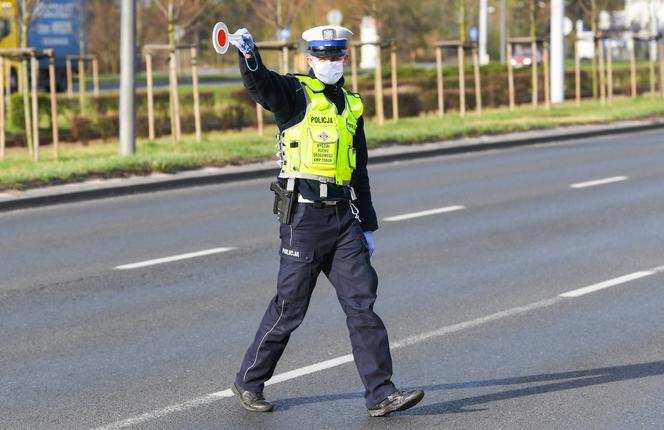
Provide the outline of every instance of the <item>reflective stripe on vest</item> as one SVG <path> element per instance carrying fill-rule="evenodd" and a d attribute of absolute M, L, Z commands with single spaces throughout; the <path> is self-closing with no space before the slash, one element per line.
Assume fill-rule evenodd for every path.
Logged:
<path fill-rule="evenodd" d="M 340 185 L 349 185 L 352 174 L 356 166 L 356 153 L 353 142 L 358 120 L 364 111 L 360 96 L 343 90 L 346 108 L 340 115 L 337 111 L 336 106 L 323 94 L 324 84 L 317 79 L 302 75 L 295 75 L 301 84 L 307 101 L 307 107 L 303 121 L 281 132 L 279 136 L 279 145 L 282 169 L 279 176 L 285 178 L 301 178 L 318 180 L 323 183 L 331 182 Z"/>

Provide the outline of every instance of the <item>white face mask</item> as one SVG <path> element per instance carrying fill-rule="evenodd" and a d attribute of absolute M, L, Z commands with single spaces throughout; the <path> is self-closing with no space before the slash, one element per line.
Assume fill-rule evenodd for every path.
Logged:
<path fill-rule="evenodd" d="M 322 61 L 317 59 L 312 61 L 312 67 L 317 78 L 324 83 L 331 85 L 337 83 L 343 75 L 344 60 L 332 61 Z"/>

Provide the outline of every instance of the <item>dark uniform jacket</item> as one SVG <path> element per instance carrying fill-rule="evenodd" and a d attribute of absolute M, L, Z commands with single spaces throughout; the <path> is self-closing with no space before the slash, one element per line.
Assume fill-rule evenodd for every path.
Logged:
<path fill-rule="evenodd" d="M 280 132 L 303 121 L 307 106 L 303 88 L 298 80 L 292 75 L 281 75 L 266 68 L 263 64 L 257 48 L 254 53 L 254 58 L 248 60 L 252 69 L 258 66 L 256 71 L 250 71 L 245 62 L 244 56 L 240 53 L 240 68 L 244 84 L 252 99 L 274 114 L 276 123 Z M 357 196 L 356 204 L 359 210 L 362 229 L 366 231 L 375 231 L 378 227 L 377 218 L 372 204 L 369 180 L 367 170 L 367 146 L 364 131 L 364 119 L 360 116 L 353 142 L 357 155 L 357 164 L 351 179 L 351 184 Z M 342 89 L 345 80 L 342 78 L 336 85 L 325 85 L 324 93 L 329 100 L 335 104 L 338 112 L 342 112 L 346 106 Z M 319 182 L 311 180 L 298 179 L 299 193 L 305 198 L 311 200 L 320 200 Z M 329 184 L 326 200 L 350 200 L 350 193 L 347 187 Z M 315 77 L 312 70 L 308 75 Z"/>

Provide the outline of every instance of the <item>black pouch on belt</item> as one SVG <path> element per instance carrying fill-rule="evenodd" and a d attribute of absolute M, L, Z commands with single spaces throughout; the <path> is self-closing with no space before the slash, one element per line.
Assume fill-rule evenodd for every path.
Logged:
<path fill-rule="evenodd" d="M 273 213 L 277 215 L 280 222 L 284 224 L 290 225 L 297 205 L 297 188 L 290 192 L 281 184 L 277 181 L 275 181 L 270 184 L 270 188 L 275 194 L 275 198 L 273 206 Z"/>

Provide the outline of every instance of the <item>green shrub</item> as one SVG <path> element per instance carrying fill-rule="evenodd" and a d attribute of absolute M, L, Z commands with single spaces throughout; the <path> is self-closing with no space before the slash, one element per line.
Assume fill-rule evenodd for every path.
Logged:
<path fill-rule="evenodd" d="M 231 92 L 231 97 L 240 105 L 247 106 L 251 106 L 251 107 L 255 106 L 255 102 L 253 100 L 246 89 L 242 88 L 235 91 Z"/>
<path fill-rule="evenodd" d="M 103 140 L 112 139 L 117 137 L 119 133 L 119 117 L 117 113 L 113 113 L 115 114 L 110 114 L 99 116 L 95 125 L 94 126 Z"/>
<path fill-rule="evenodd" d="M 215 101 L 215 96 L 213 91 L 199 91 L 199 101 L 201 106 L 206 106 L 210 107 L 214 105 Z M 193 110 L 193 91 L 180 96 L 180 105 L 188 109 Z"/>
<path fill-rule="evenodd" d="M 8 112 L 7 127 L 10 131 L 21 132 L 25 130 L 25 120 L 23 99 L 23 95 L 20 93 L 12 93 L 10 102 L 11 106 Z M 40 121 L 44 118 L 48 118 L 50 124 L 50 115 L 51 111 L 50 106 L 50 97 L 45 94 L 38 94 L 39 116 Z M 30 107 L 30 117 L 32 121 L 32 111 Z M 30 97 L 30 105 L 32 100 Z"/>
<path fill-rule="evenodd" d="M 72 118 L 79 113 L 79 101 L 78 97 L 74 97 L 70 98 L 65 95 L 58 95 L 57 98 L 58 115 L 70 118 Z"/>
<path fill-rule="evenodd" d="M 399 117 L 411 117 L 418 116 L 423 110 L 423 106 L 421 97 L 419 94 L 412 92 L 404 92 L 398 91 L 398 97 Z M 368 92 L 361 97 L 364 105 L 364 113 L 365 117 L 371 117 L 375 116 L 375 93 L 372 92 Z M 391 94 L 384 94 L 383 101 L 383 109 L 384 113 L 387 118 L 391 117 L 392 113 L 392 99 Z"/>
<path fill-rule="evenodd" d="M 170 134 L 170 118 L 163 116 L 155 116 L 155 136 L 157 137 L 164 136 Z M 137 113 L 137 123 L 136 132 L 139 137 L 143 137 L 145 138 L 149 137 L 149 130 L 148 119 L 147 114 L 143 113 Z"/>
<path fill-rule="evenodd" d="M 229 129 L 240 129 L 253 123 L 249 119 L 249 111 L 246 107 L 240 106 L 230 106 L 224 110 L 222 116 L 222 127 Z"/>
<path fill-rule="evenodd" d="M 169 98 L 170 98 L 168 90 L 161 90 L 153 92 L 153 100 L 155 112 L 158 114 L 161 113 L 168 114 L 169 110 Z M 148 110 L 147 105 L 147 92 L 140 92 L 137 96 L 136 102 L 137 104 L 137 112 L 142 112 L 147 113 Z"/>
<path fill-rule="evenodd" d="M 95 133 L 95 129 L 89 117 L 85 116 L 75 116 L 72 121 L 72 125 L 71 130 L 72 136 L 75 140 L 80 141 L 83 145 L 87 145 L 90 140 L 98 136 L 98 133 Z"/>
<path fill-rule="evenodd" d="M 119 108 L 119 99 L 117 95 L 113 94 L 100 94 L 100 97 L 92 97 L 92 107 L 97 115 L 105 115 L 112 112 L 118 112 Z"/>

